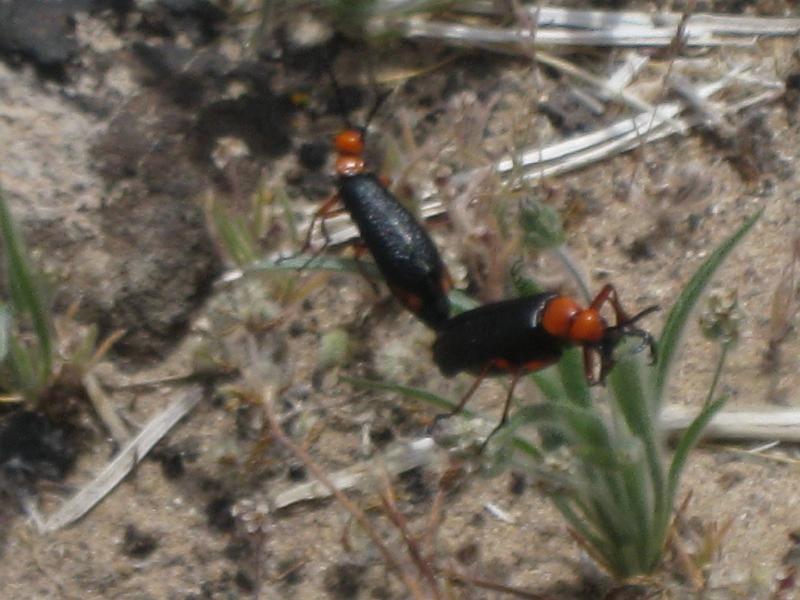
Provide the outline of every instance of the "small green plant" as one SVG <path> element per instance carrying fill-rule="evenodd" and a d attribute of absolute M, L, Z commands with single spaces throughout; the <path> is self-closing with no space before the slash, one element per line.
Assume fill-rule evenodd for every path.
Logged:
<path fill-rule="evenodd" d="M 0 388 L 5 397 L 15 398 L 19 395 L 27 399 L 32 399 L 47 385 L 52 373 L 54 356 L 53 321 L 41 282 L 32 268 L 30 258 L 3 196 L 0 191 L 0 231 L 8 299 L 0 302 Z"/>
<path fill-rule="evenodd" d="M 495 442 L 495 465 L 522 467 L 536 475 L 586 551 L 611 573 L 621 579 L 653 573 L 660 565 L 670 529 L 680 477 L 690 452 L 713 416 L 724 406 L 726 396 L 717 396 L 716 388 L 727 352 L 736 337 L 730 313 L 731 302 L 717 302 L 706 316 L 705 330 L 722 344 L 713 378 L 699 414 L 679 438 L 671 458 L 667 459 L 664 436 L 658 425 L 669 373 L 691 313 L 718 267 L 759 218 L 759 212 L 711 254 L 690 280 L 671 309 L 658 341 L 658 363 L 649 366 L 641 356 L 620 350 L 621 357 L 599 398 L 592 398 L 586 385 L 579 351 L 568 352 L 557 368 L 538 373 L 534 377 L 547 401 L 521 408 Z M 539 437 L 535 439 L 522 435 L 521 426 L 531 425 L 538 429 Z"/>
<path fill-rule="evenodd" d="M 80 326 L 73 320 L 74 310 L 56 323 L 42 274 L 37 271 L 0 190 L 0 243 L 5 279 L 5 297 L 0 299 L 0 401 L 30 401 L 34 406 L 41 405 L 49 388 L 61 384 L 69 386 L 82 385 L 84 377 L 124 332 L 116 331 L 98 343 L 98 331 L 96 325 Z"/>

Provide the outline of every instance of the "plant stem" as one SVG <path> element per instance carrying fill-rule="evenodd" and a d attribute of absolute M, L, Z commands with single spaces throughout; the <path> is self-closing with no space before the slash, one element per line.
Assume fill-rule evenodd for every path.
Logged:
<path fill-rule="evenodd" d="M 705 401 L 704 406 L 708 406 L 712 402 L 728 352 L 731 346 L 731 343 L 726 341 L 721 344 L 721 350 L 715 370 L 710 388 Z"/>

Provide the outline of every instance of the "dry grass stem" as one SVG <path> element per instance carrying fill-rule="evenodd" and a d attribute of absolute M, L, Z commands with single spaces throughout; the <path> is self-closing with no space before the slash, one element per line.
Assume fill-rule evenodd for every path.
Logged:
<path fill-rule="evenodd" d="M 92 405 L 95 411 L 117 444 L 123 444 L 130 438 L 130 434 L 126 426 L 112 405 L 110 400 L 98 382 L 96 376 L 90 372 L 84 375 L 82 379 L 82 383 Z"/>
<path fill-rule="evenodd" d="M 83 487 L 54 513 L 46 519 L 40 530 L 45 533 L 58 530 L 76 521 L 87 513 L 119 484 L 137 464 L 143 460 L 156 443 L 160 440 L 187 414 L 199 403 L 202 393 L 200 387 L 195 387 L 167 406 L 164 410 L 149 421 L 101 471 L 95 478 Z"/>

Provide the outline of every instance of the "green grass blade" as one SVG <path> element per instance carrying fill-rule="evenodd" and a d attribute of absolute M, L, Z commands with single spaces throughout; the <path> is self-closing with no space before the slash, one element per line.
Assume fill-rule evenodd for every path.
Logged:
<path fill-rule="evenodd" d="M 702 409 L 679 439 L 671 463 L 668 476 L 668 493 L 670 498 L 674 498 L 682 471 L 684 467 L 690 451 L 698 442 L 703 431 L 712 419 L 724 406 L 727 400 L 727 395 L 708 404 Z"/>
<path fill-rule="evenodd" d="M 356 259 L 333 256 L 324 256 L 312 257 L 308 255 L 296 255 L 279 261 L 271 259 L 258 260 L 246 266 L 242 271 L 246 274 L 268 272 L 292 271 L 301 272 L 305 270 L 360 274 L 363 272 L 366 276 L 377 280 L 381 279 L 381 275 L 374 263 L 367 261 L 360 261 L 363 268 L 360 272 L 358 262 Z"/>
<path fill-rule="evenodd" d="M 8 362 L 12 375 L 13 380 L 10 384 L 11 389 L 21 391 L 26 398 L 31 399 L 37 388 L 37 383 L 39 380 L 36 373 L 37 362 L 28 348 L 19 343 L 15 336 L 9 337 L 9 349 Z"/>
<path fill-rule="evenodd" d="M 627 356 L 618 362 L 609 374 L 608 383 L 611 399 L 628 426 L 629 430 L 638 437 L 655 441 L 655 434 L 654 413 L 651 400 L 652 389 L 649 383 L 648 375 L 645 371 L 646 367 L 640 356 Z"/>
<path fill-rule="evenodd" d="M 671 309 L 659 339 L 658 348 L 659 355 L 656 367 L 655 384 L 656 393 L 652 401 L 657 403 L 656 407 L 660 406 L 661 400 L 669 369 L 675 356 L 683 332 L 687 324 L 690 314 L 712 277 L 714 273 L 733 249 L 750 230 L 759 219 L 764 210 L 760 210 L 746 220 L 744 224 L 729 238 L 718 247 L 698 269 L 683 290 L 680 296 Z"/>
<path fill-rule="evenodd" d="M 51 316 L 42 291 L 35 279 L 23 241 L 18 232 L 2 193 L 0 193 L 0 232 L 2 236 L 2 247 L 5 257 L 11 304 L 16 314 L 25 314 L 29 316 L 38 341 L 38 352 L 41 358 L 37 362 L 45 373 L 39 376 L 49 374 L 53 360 L 52 329 Z"/>
<path fill-rule="evenodd" d="M 347 376 L 341 376 L 340 379 L 357 387 L 378 390 L 393 392 L 409 398 L 420 400 L 438 409 L 449 411 L 456 408 L 457 403 L 450 400 L 427 391 L 418 388 L 392 383 Z M 465 408 L 461 413 L 468 417 L 475 415 Z"/>
<path fill-rule="evenodd" d="M 13 319 L 11 310 L 9 306 L 3 303 L 0 307 L 0 362 L 4 361 L 8 354 L 9 350 L 9 339 L 11 335 L 11 330 L 13 323 Z"/>
<path fill-rule="evenodd" d="M 296 217 L 290 200 L 285 190 L 282 186 L 275 191 L 275 200 L 280 207 L 284 222 L 289 232 L 290 240 L 295 248 L 300 245 L 300 236 Z"/>

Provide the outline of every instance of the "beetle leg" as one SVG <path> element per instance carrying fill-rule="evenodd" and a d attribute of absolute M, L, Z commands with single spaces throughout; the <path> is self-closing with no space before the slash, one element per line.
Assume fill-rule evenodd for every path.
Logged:
<path fill-rule="evenodd" d="M 338 194 L 332 194 L 315 212 L 307 231 L 306 237 L 302 246 L 298 254 L 306 252 L 311 246 L 311 241 L 315 225 L 319 219 L 321 233 L 324 239 L 322 246 L 314 251 L 309 258 L 298 270 L 303 270 L 327 248 L 331 240 L 326 224 L 326 220 L 333 216 L 343 213 L 345 209 L 335 206 L 340 202 L 340 198 Z"/>
<path fill-rule="evenodd" d="M 656 362 L 657 354 L 656 342 L 652 335 L 648 331 L 636 328 L 634 329 L 630 329 L 626 331 L 626 335 L 638 337 L 641 341 L 638 346 L 631 351 L 631 354 L 635 354 L 642 351 L 646 346 L 649 350 L 650 356 L 650 364 L 654 364 Z"/>
<path fill-rule="evenodd" d="M 617 326 L 623 325 L 631 320 L 627 313 L 622 307 L 617 294 L 616 290 L 612 284 L 606 284 L 596 296 L 591 304 L 591 308 L 599 311 L 606 302 L 610 303 L 614 311 Z"/>
<path fill-rule="evenodd" d="M 311 240 L 316 223 L 318 219 L 324 224 L 325 219 L 331 216 L 338 211 L 334 208 L 339 201 L 339 197 L 338 194 L 332 194 L 314 213 L 310 224 L 308 228 L 304 242 L 300 250 L 300 254 L 306 251 L 311 247 Z"/>
<path fill-rule="evenodd" d="M 361 259 L 368 249 L 364 243 L 360 241 L 356 241 L 354 244 L 354 258 L 356 267 L 359 273 L 370 286 L 373 292 L 377 295 L 379 294 L 379 288 L 375 281 L 368 276 Z"/>
<path fill-rule="evenodd" d="M 433 430 L 438 423 L 440 421 L 445 418 L 449 418 L 461 412 L 468 401 L 475 392 L 483 380 L 487 375 L 489 370 L 491 367 L 491 363 L 488 363 L 482 370 L 481 372 L 475 379 L 471 386 L 460 400 L 457 406 L 449 412 L 437 414 L 434 418 L 434 420 L 428 430 Z"/>
<path fill-rule="evenodd" d="M 520 370 L 516 370 L 513 374 L 508 393 L 506 399 L 503 412 L 500 420 L 498 424 L 487 437 L 482 444 L 479 452 L 482 453 L 490 440 L 505 424 L 507 422 L 514 391 L 517 384 L 523 372 Z"/>

